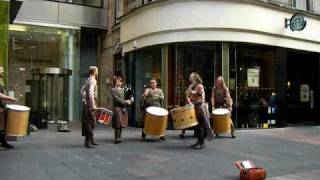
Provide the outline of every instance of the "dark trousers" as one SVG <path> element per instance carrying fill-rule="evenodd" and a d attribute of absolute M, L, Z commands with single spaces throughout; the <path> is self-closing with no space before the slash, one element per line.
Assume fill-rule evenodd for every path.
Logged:
<path fill-rule="evenodd" d="M 95 126 L 94 113 L 89 109 L 90 108 L 84 105 L 83 109 L 82 118 L 82 136 L 85 136 L 86 138 L 93 137 L 93 131 Z"/>

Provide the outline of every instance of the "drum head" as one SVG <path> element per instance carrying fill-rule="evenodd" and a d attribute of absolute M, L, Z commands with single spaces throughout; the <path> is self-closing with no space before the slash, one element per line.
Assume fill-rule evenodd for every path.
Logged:
<path fill-rule="evenodd" d="M 225 115 L 229 113 L 229 110 L 224 108 L 219 108 L 215 109 L 212 113 L 215 115 Z"/>
<path fill-rule="evenodd" d="M 30 109 L 30 108 L 26 106 L 18 105 L 11 104 L 9 105 L 5 106 L 9 109 L 17 111 L 29 111 Z"/>
<path fill-rule="evenodd" d="M 158 107 L 150 106 L 152 107 L 149 107 L 146 109 L 147 113 L 157 116 L 164 116 L 168 115 L 168 111 L 166 109 Z"/>

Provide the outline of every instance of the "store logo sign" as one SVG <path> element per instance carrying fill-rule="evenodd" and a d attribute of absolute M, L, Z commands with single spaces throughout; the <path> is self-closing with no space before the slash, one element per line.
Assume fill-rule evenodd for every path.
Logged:
<path fill-rule="evenodd" d="M 296 13 L 289 19 L 285 18 L 285 28 L 287 28 L 289 26 L 292 31 L 301 31 L 306 27 L 307 21 L 305 17 L 302 13 Z"/>

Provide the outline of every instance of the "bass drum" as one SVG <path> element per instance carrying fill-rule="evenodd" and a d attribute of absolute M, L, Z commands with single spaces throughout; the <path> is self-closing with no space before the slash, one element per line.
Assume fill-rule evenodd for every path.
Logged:
<path fill-rule="evenodd" d="M 173 109 L 169 112 L 171 112 L 174 126 L 175 129 L 184 129 L 196 126 L 198 123 L 194 106 L 192 105 L 186 105 L 186 106 Z"/>
<path fill-rule="evenodd" d="M 214 133 L 221 134 L 231 132 L 231 122 L 230 124 L 231 119 L 230 117 L 229 110 L 224 108 L 217 108 L 212 112 L 213 114 L 213 127 Z"/>
<path fill-rule="evenodd" d="M 144 126 L 144 132 L 149 135 L 158 136 L 164 136 L 167 127 L 168 115 L 168 111 L 165 109 L 164 108 L 156 107 L 151 106 L 146 109 L 146 114 Z"/>
<path fill-rule="evenodd" d="M 30 108 L 25 106 L 17 105 L 7 105 L 7 117 L 6 134 L 9 136 L 24 136 L 27 134 L 28 122 L 30 110 Z"/>

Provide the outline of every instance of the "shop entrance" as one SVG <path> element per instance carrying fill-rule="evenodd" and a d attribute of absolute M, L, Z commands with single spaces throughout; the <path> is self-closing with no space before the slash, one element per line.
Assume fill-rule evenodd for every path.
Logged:
<path fill-rule="evenodd" d="M 315 53 L 301 52 L 288 52 L 287 61 L 287 75 L 288 79 L 287 84 L 288 113 L 288 124 L 297 124 L 312 125 L 316 123 L 319 116 L 316 112 L 319 110 L 319 55 Z"/>
<path fill-rule="evenodd" d="M 169 108 L 180 106 L 184 106 L 186 102 L 185 90 L 187 90 L 189 83 L 189 75 L 193 72 L 197 72 L 201 76 L 205 90 L 206 96 L 206 102 L 210 102 L 211 90 L 214 84 L 215 76 L 214 72 L 216 60 L 214 60 L 218 58 L 215 52 L 218 47 L 213 44 L 201 43 L 183 43 L 172 46 L 169 50 L 169 69 L 168 68 L 169 75 L 168 102 Z"/>

